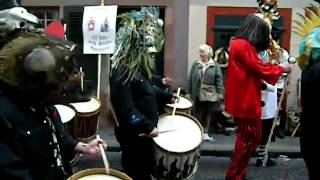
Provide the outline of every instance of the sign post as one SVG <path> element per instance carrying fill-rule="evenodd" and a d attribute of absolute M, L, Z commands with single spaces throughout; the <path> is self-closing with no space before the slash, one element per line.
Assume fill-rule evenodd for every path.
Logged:
<path fill-rule="evenodd" d="M 98 66 L 97 81 L 97 98 L 100 99 L 101 85 L 101 64 L 102 60 L 100 59 L 102 59 L 102 55 L 100 54 L 98 54 Z M 104 6 L 104 0 L 101 0 L 101 2 L 100 6 Z M 107 57 L 107 61 L 109 61 L 109 57 Z"/>
<path fill-rule="evenodd" d="M 100 99 L 101 79 L 101 70 L 102 54 L 108 55 L 108 62 L 109 60 L 109 55 L 114 53 L 115 48 L 116 30 L 116 26 L 117 6 L 113 5 L 114 6 L 104 6 L 104 0 L 101 0 L 100 6 L 88 6 L 84 8 L 83 20 L 83 24 L 84 50 L 84 54 L 98 54 L 98 61 L 97 84 L 97 98 Z"/>

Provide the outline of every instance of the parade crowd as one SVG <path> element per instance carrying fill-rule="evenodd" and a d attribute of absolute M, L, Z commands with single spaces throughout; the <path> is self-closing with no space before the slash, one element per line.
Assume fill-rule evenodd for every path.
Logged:
<path fill-rule="evenodd" d="M 199 58 L 193 62 L 189 75 L 187 89 L 172 91 L 171 87 L 174 77 L 162 77 L 155 69 L 155 54 L 161 51 L 164 42 L 163 25 L 158 7 L 142 7 L 140 11 L 133 11 L 119 16 L 120 21 L 116 39 L 116 49 L 111 58 L 110 85 L 110 101 L 113 118 L 115 122 L 115 134 L 121 150 L 121 161 L 124 174 L 107 170 L 107 176 L 113 176 L 124 179 L 145 180 L 158 179 L 190 179 L 197 171 L 200 154 L 199 146 L 203 140 L 215 143 L 215 138 L 211 132 L 229 135 L 232 131 L 237 134 L 231 163 L 226 173 L 225 180 L 247 180 L 247 168 L 250 159 L 257 153 L 256 166 L 275 166 L 276 162 L 268 156 L 268 147 L 276 135 L 281 136 L 281 126 L 275 127 L 280 115 L 288 78 L 296 60 L 302 69 L 301 86 L 301 124 L 300 134 L 302 155 L 307 165 L 310 180 L 320 180 L 318 151 L 311 140 L 316 129 L 312 121 L 317 120 L 317 107 L 314 103 L 320 101 L 320 29 L 320 7 L 314 7 L 307 10 L 311 15 L 305 26 L 302 22 L 298 33 L 305 37 L 300 44 L 300 56 L 293 59 L 281 45 L 281 32 L 272 22 L 280 16 L 276 11 L 277 1 L 259 1 L 259 11 L 247 16 L 227 45 L 219 48 L 204 43 L 198 48 Z M 98 155 L 107 149 L 107 142 L 95 137 L 96 125 L 87 125 L 88 121 L 97 122 L 101 104 L 98 97 L 94 97 L 91 92 L 85 91 L 81 85 L 84 74 L 76 65 L 77 46 L 65 38 L 63 25 L 49 26 L 43 32 L 36 29 L 39 19 L 12 1 L 0 0 L 0 179 L 56 179 L 78 179 L 80 174 L 73 174 L 71 166 L 73 160 L 80 154 Z M 183 107 L 188 102 L 191 106 Z"/>

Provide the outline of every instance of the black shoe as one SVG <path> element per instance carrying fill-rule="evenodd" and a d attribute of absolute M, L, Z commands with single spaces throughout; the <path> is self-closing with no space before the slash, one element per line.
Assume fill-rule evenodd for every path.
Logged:
<path fill-rule="evenodd" d="M 221 112 L 218 119 L 218 123 L 219 123 L 224 127 L 233 127 L 235 126 L 233 121 L 232 117 L 227 114 L 226 114 L 223 112 Z"/>
<path fill-rule="evenodd" d="M 272 167 L 277 165 L 277 163 L 273 160 L 270 158 L 268 158 L 266 164 L 267 167 Z M 257 159 L 256 162 L 256 166 L 259 167 L 263 166 L 263 159 Z"/>

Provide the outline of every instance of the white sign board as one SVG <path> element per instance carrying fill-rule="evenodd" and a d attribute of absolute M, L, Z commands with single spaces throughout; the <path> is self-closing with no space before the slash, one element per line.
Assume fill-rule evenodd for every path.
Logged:
<path fill-rule="evenodd" d="M 116 29 L 117 6 L 89 6 L 84 8 L 83 21 L 82 28 L 83 26 L 84 54 L 113 54 L 115 49 Z"/>

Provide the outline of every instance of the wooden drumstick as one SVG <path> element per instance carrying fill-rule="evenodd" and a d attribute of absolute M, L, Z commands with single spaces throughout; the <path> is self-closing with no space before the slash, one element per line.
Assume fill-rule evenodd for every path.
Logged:
<path fill-rule="evenodd" d="M 81 89 L 83 92 L 83 71 L 81 66 L 80 69 L 80 73 L 81 85 Z"/>
<path fill-rule="evenodd" d="M 267 151 L 268 152 L 269 147 L 271 143 L 273 134 L 276 127 L 277 121 L 279 116 L 279 112 L 283 101 L 285 97 L 285 94 L 287 90 L 289 82 L 290 76 L 292 74 L 288 74 L 288 75 L 285 80 L 284 86 L 282 91 L 281 94 L 277 107 L 277 109 L 275 117 L 273 119 L 273 123 L 269 134 L 267 143 L 265 147 L 265 148 Z M 262 165 L 264 166 L 262 167 L 266 167 L 266 165 L 268 158 L 268 153 L 266 153 L 264 157 Z"/>
<path fill-rule="evenodd" d="M 293 138 L 295 135 L 297 131 L 300 127 L 300 121 L 294 130 L 291 136 Z"/>
<path fill-rule="evenodd" d="M 104 167 L 105 165 L 106 174 L 109 174 L 109 163 L 107 159 L 105 151 L 103 146 L 100 142 L 99 144 L 99 148 L 103 159 Z M 96 135 L 96 138 L 100 140 L 101 139 L 99 135 Z"/>
<path fill-rule="evenodd" d="M 173 108 L 172 114 L 172 118 L 174 118 L 176 111 L 176 105 L 178 102 L 179 97 L 181 88 L 179 87 L 178 86 L 177 95 L 177 99 L 175 101 Z"/>
<path fill-rule="evenodd" d="M 173 132 L 177 130 L 178 129 L 169 129 L 171 130 L 166 130 L 160 131 L 157 133 L 162 134 L 170 132 Z M 141 137 L 147 137 L 148 135 L 144 133 L 142 133 L 137 136 Z"/>

